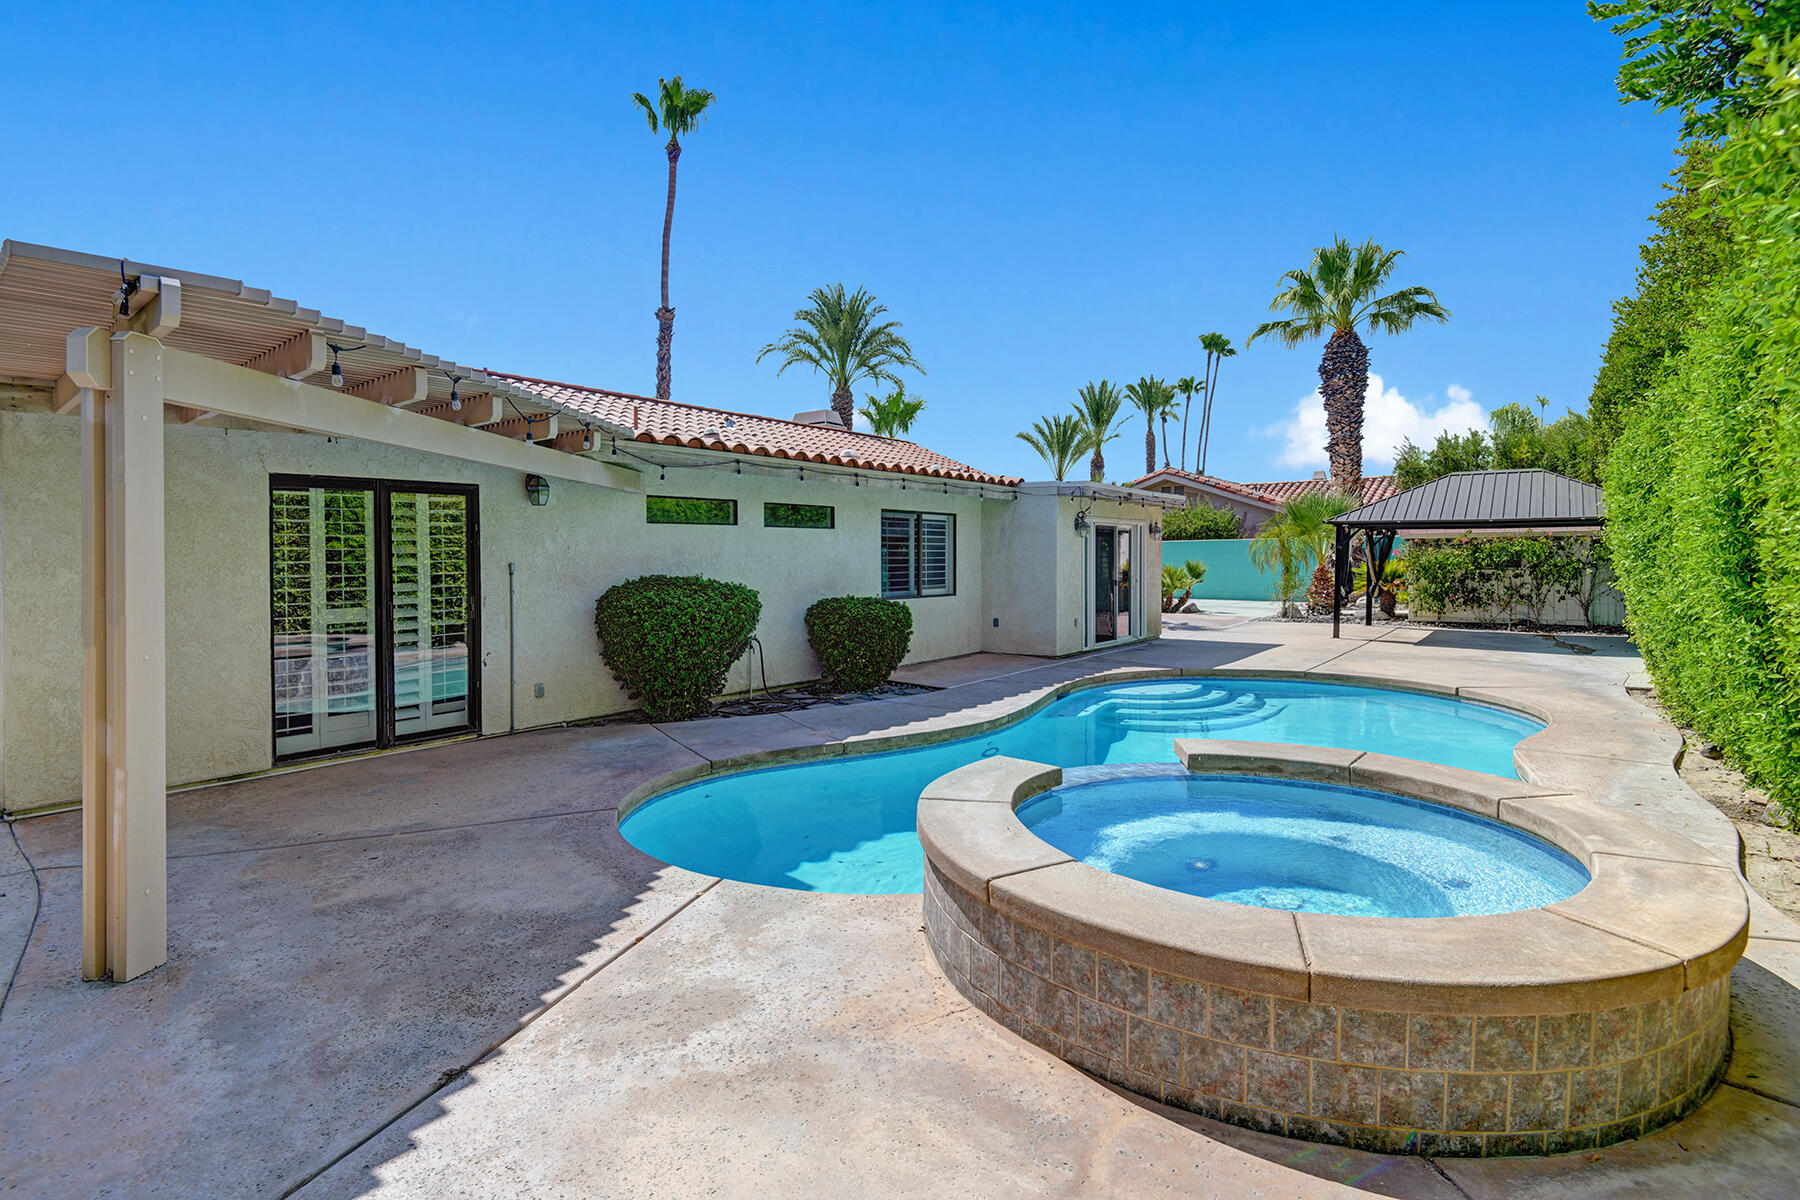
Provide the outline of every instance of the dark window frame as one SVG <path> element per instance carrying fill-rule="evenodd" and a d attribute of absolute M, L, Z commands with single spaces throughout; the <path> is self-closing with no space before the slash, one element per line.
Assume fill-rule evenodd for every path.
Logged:
<path fill-rule="evenodd" d="M 812 531 L 835 530 L 835 506 L 792 502 L 763 502 L 764 528 L 796 529 Z M 770 520 L 770 508 L 781 507 L 793 509 L 821 509 L 826 515 L 826 523 L 822 525 L 809 525 L 776 523 Z"/>
<path fill-rule="evenodd" d="M 881 597 L 888 599 L 933 599 L 955 596 L 957 592 L 957 522 L 955 513 L 915 510 L 884 510 L 880 512 L 881 526 L 879 537 L 882 544 L 878 552 L 878 565 L 885 554 L 886 522 L 891 516 L 910 519 L 909 539 L 911 548 L 910 589 L 905 591 L 891 591 L 879 580 Z M 924 566 L 923 519 L 927 517 L 941 518 L 945 521 L 946 539 L 945 569 L 946 587 L 943 591 L 924 592 L 922 585 Z"/>
<path fill-rule="evenodd" d="M 736 499 L 729 498 L 664 495 L 646 495 L 646 524 L 706 527 L 736 527 L 739 523 L 739 506 Z M 727 521 L 692 521 L 659 519 L 652 515 L 650 509 L 652 503 L 657 500 L 674 501 L 693 501 L 710 504 L 720 504 L 729 506 L 731 519 Z"/>
<path fill-rule="evenodd" d="M 319 488 L 373 492 L 376 621 L 375 664 L 376 737 L 369 741 L 272 756 L 275 764 L 336 757 L 365 751 L 462 736 L 481 732 L 482 638 L 479 485 L 366 477 L 270 473 L 265 523 L 268 541 L 269 601 L 267 628 L 272 635 L 276 619 L 273 583 L 276 571 L 273 531 L 273 498 L 275 491 Z M 469 657 L 467 668 L 468 721 L 463 725 L 398 736 L 394 728 L 393 604 L 391 498 L 395 492 L 464 495 L 468 514 L 465 526 Z M 277 700 L 275 675 L 271 669 L 269 721 L 272 737 Z"/>

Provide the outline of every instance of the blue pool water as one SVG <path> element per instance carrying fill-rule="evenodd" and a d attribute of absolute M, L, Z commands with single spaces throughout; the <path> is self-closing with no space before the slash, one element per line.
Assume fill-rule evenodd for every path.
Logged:
<path fill-rule="evenodd" d="M 886 753 L 839 757 L 712 777 L 645 802 L 620 824 L 629 842 L 656 858 L 700 873 L 794 889 L 863 894 L 919 892 L 924 862 L 915 831 L 916 800 L 929 782 L 980 757 L 999 754 L 1066 767 L 1141 762 L 1174 762 L 1172 744 L 1177 737 L 1214 737 L 1369 750 L 1516 778 L 1511 753 L 1519 741 L 1542 727 L 1528 718 L 1443 697 L 1296 680 L 1194 678 L 1112 685 L 1073 692 L 1009 727 L 972 737 Z"/>
<path fill-rule="evenodd" d="M 1027 801 L 1017 809 L 1021 821 L 1041 838 L 1073 857 L 1103 870 L 1173 890 L 1230 902 L 1292 911 L 1391 917 L 1482 915 L 1536 907 L 1567 898 L 1585 886 L 1590 876 L 1578 862 L 1547 843 L 1500 823 L 1447 807 L 1345 786 L 1229 776 L 1194 776 L 1170 767 L 1167 774 L 1114 777 L 1065 785 Z M 1081 774 L 1105 775 L 1105 768 Z"/>

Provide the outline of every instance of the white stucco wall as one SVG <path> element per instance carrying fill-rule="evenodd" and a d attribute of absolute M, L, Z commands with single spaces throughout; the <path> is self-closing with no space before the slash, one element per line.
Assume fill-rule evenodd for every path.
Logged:
<path fill-rule="evenodd" d="M 520 728 L 588 717 L 632 706 L 600 661 L 591 618 L 596 596 L 617 582 L 649 572 L 697 573 L 747 584 L 762 594 L 760 631 L 771 686 L 817 677 L 817 663 L 805 639 L 804 609 L 820 596 L 876 593 L 881 509 L 955 513 L 957 520 L 956 594 L 908 601 L 916 616 L 910 662 L 974 652 L 992 621 L 984 603 L 984 511 L 1003 510 L 1015 502 L 946 494 L 915 483 L 906 490 L 706 469 L 649 470 L 645 478 L 650 493 L 737 498 L 740 524 L 730 527 L 646 525 L 643 496 L 553 480 L 550 506 L 530 507 L 520 474 L 478 464 L 314 436 L 169 426 L 167 432 L 169 780 L 176 784 L 265 769 L 273 762 L 270 723 L 268 484 L 270 474 L 310 474 L 474 484 L 480 488 L 483 732 L 506 730 L 510 694 Z M 38 413 L 0 413 L 0 683 L 0 796 L 9 812 L 75 801 L 80 788 L 80 497 L 77 419 Z M 767 529 L 761 524 L 764 500 L 830 504 L 837 510 L 834 530 Z M 507 626 L 507 562 L 516 563 L 516 631 Z M 517 686 L 507 680 L 508 633 L 515 635 Z M 747 663 L 730 678 L 734 689 L 748 684 Z"/>

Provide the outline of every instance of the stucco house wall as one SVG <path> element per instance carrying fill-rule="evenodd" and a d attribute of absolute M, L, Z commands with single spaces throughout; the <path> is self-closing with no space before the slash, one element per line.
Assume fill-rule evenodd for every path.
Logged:
<path fill-rule="evenodd" d="M 520 473 L 475 463 L 317 436 L 166 426 L 167 513 L 168 775 L 171 785 L 266 769 L 271 765 L 269 617 L 269 476 L 274 473 L 472 484 L 479 488 L 483 733 L 507 730 L 511 702 L 521 729 L 632 708 L 599 657 L 591 617 L 596 596 L 616 582 L 651 572 L 704 574 L 757 588 L 764 606 L 759 630 L 770 686 L 815 678 L 819 668 L 805 636 L 803 610 L 821 596 L 879 591 L 879 515 L 884 508 L 956 515 L 956 593 L 913 600 L 915 631 L 909 662 L 972 652 L 983 646 L 983 510 L 1013 503 L 942 492 L 916 482 L 907 489 L 690 468 L 650 469 L 644 483 L 650 494 L 735 498 L 740 508 L 736 526 L 647 525 L 642 495 L 555 480 L 548 507 L 530 506 Z M 81 687 L 79 424 L 74 417 L 35 413 L 0 413 L 0 655 L 0 794 L 9 812 L 71 802 L 80 797 Z M 831 504 L 837 528 L 812 531 L 763 527 L 762 503 L 767 500 Z M 515 564 L 514 630 L 507 623 L 509 562 Z M 738 690 L 750 683 L 748 660 L 735 666 L 729 685 Z M 509 635 L 516 655 L 517 680 L 507 680 Z"/>

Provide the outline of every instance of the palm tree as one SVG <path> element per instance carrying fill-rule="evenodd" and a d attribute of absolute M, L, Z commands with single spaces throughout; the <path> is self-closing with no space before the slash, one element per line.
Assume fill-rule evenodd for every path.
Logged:
<path fill-rule="evenodd" d="M 1355 248 L 1339 236 L 1332 245 L 1315 249 L 1309 268 L 1292 270 L 1282 277 L 1284 285 L 1269 306 L 1272 312 L 1289 311 L 1292 317 L 1259 325 L 1247 339 L 1247 345 L 1263 335 L 1277 336 L 1289 348 L 1331 330 L 1318 370 L 1329 435 L 1327 446 L 1333 482 L 1347 495 L 1360 494 L 1363 402 L 1369 374 L 1369 354 L 1357 331 L 1359 326 L 1378 332 L 1401 333 L 1423 318 L 1444 322 L 1450 317 L 1430 289 L 1415 285 L 1378 297 L 1402 251 L 1388 251 L 1371 240 Z"/>
<path fill-rule="evenodd" d="M 851 428 L 854 414 L 852 387 L 861 380 L 899 382 L 896 368 L 909 368 L 925 374 L 914 358 L 910 343 L 899 333 L 901 322 L 874 320 L 888 310 L 863 288 L 850 295 L 841 283 L 813 290 L 808 307 L 796 311 L 793 318 L 800 324 L 758 353 L 757 362 L 774 353 L 784 357 L 778 374 L 799 363 L 825 373 L 832 385 L 831 406 L 846 429 Z"/>
<path fill-rule="evenodd" d="M 1090 462 L 1090 481 L 1096 483 L 1104 481 L 1105 464 L 1102 446 L 1119 435 L 1111 429 L 1124 401 L 1124 396 L 1111 381 L 1102 380 L 1097 384 L 1091 381 L 1080 389 L 1079 398 L 1074 407 L 1088 436 L 1092 454 Z"/>
<path fill-rule="evenodd" d="M 1275 598 L 1282 604 L 1282 615 L 1289 615 L 1294 608 L 1293 600 L 1300 593 L 1316 565 L 1332 550 L 1335 540 L 1335 528 L 1329 524 L 1330 519 L 1350 510 L 1355 504 L 1342 494 L 1313 492 L 1285 502 L 1280 510 L 1266 521 L 1250 544 L 1249 553 L 1252 560 L 1263 571 L 1274 571 L 1277 577 Z"/>
<path fill-rule="evenodd" d="M 1039 419 L 1034 424 L 1034 432 L 1021 432 L 1015 435 L 1037 451 L 1051 468 L 1057 481 L 1065 480 L 1069 471 L 1078 459 L 1090 449 L 1089 436 L 1082 418 L 1076 415 L 1058 415 Z"/>
<path fill-rule="evenodd" d="M 1186 446 L 1188 423 L 1188 416 L 1194 394 L 1198 391 L 1204 392 L 1203 382 L 1191 376 L 1182 378 L 1174 384 L 1175 389 L 1184 399 L 1182 414 L 1181 451 L 1178 465 L 1185 471 L 1186 465 Z"/>
<path fill-rule="evenodd" d="M 1146 475 L 1155 471 L 1155 427 L 1159 418 L 1165 421 L 1172 408 L 1175 389 L 1159 378 L 1143 377 L 1136 383 L 1128 385 L 1125 389 L 1126 396 L 1142 413 L 1146 421 Z"/>
<path fill-rule="evenodd" d="M 1229 339 L 1216 332 L 1200 335 L 1199 340 L 1207 353 L 1205 371 L 1203 412 L 1197 447 L 1198 470 L 1204 475 L 1206 468 L 1207 453 L 1210 442 L 1210 420 L 1213 411 L 1218 368 L 1224 359 L 1237 355 L 1237 350 L 1232 347 Z"/>
<path fill-rule="evenodd" d="M 685 89 L 680 75 L 670 79 L 659 79 L 659 98 L 655 105 L 643 93 L 633 93 L 631 99 L 645 114 L 652 134 L 658 132 L 659 126 L 670 135 L 665 150 L 668 163 L 668 185 L 662 239 L 661 274 L 661 305 L 657 312 L 659 327 L 657 343 L 657 399 L 668 399 L 671 394 L 671 366 L 674 311 L 670 305 L 668 285 L 671 231 L 677 184 L 677 163 L 681 153 L 680 137 L 692 133 L 704 118 L 705 110 L 715 101 L 714 93 L 701 89 Z"/>
<path fill-rule="evenodd" d="M 867 395 L 865 404 L 859 411 L 868 422 L 873 433 L 882 437 L 897 438 L 906 435 L 926 404 L 922 397 L 906 395 L 904 381 L 896 381 L 894 390 L 884 398 Z"/>

